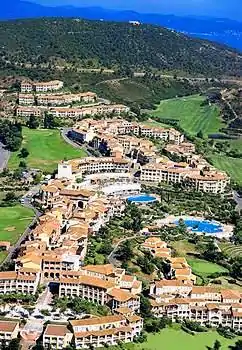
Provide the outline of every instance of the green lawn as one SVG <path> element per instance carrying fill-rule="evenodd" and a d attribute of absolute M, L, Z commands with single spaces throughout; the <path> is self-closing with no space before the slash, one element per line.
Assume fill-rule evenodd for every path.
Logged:
<path fill-rule="evenodd" d="M 213 155 L 209 156 L 209 161 L 217 168 L 226 171 L 231 177 L 234 181 L 241 185 L 242 185 L 242 170 L 241 172 L 242 166 L 242 159 L 238 158 L 233 158 L 222 155 Z"/>
<path fill-rule="evenodd" d="M 201 130 L 205 136 L 214 133 L 218 133 L 220 129 L 223 125 L 222 121 L 220 117 L 220 112 L 219 107 L 215 105 L 209 106 L 208 105 L 204 106 L 201 105 L 205 98 L 202 96 L 196 95 L 191 96 L 166 100 L 161 101 L 156 110 L 152 112 L 152 115 L 158 117 L 168 119 L 175 119 L 179 120 L 180 125 L 188 134 L 195 135 Z"/>
<path fill-rule="evenodd" d="M 227 350 L 229 345 L 233 345 L 236 340 L 229 340 L 222 337 L 215 331 L 211 331 L 204 333 L 197 334 L 194 336 L 188 334 L 180 330 L 176 330 L 172 328 L 166 328 L 158 334 L 153 335 L 149 335 L 147 342 L 139 345 L 134 349 L 145 350 L 162 350 L 160 349 L 169 350 L 205 350 L 209 347 L 213 347 L 213 345 L 216 339 L 220 341 L 221 345 L 222 345 L 221 350 Z"/>
<path fill-rule="evenodd" d="M 13 244 L 15 243 L 25 230 L 28 225 L 32 222 L 34 215 L 33 211 L 31 209 L 25 208 L 19 205 L 11 207 L 0 207 L 0 240 L 9 241 Z M 1 261 L 1 254 L 0 259 Z"/>
<path fill-rule="evenodd" d="M 217 264 L 209 262 L 208 261 L 196 258 L 187 258 L 187 260 L 192 269 L 193 273 L 196 275 L 200 276 L 205 277 L 208 275 L 218 272 L 222 273 L 223 272 L 227 272 L 227 269 Z"/>
<path fill-rule="evenodd" d="M 70 159 L 76 158 L 80 158 L 86 156 L 86 152 L 84 150 L 76 149 L 70 145 L 65 142 L 62 138 L 58 130 L 31 130 L 27 128 L 23 128 L 23 140 L 22 147 L 27 148 L 30 154 L 26 159 L 27 165 L 33 168 L 37 168 L 47 172 L 51 172 L 57 168 L 57 163 L 65 158 Z M 21 159 L 20 159 L 18 155 L 20 151 L 12 153 L 9 161 L 8 166 L 11 169 L 17 168 Z"/>

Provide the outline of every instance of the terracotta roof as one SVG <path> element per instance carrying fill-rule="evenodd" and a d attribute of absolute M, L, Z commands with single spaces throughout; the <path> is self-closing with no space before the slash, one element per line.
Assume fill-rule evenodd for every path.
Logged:
<path fill-rule="evenodd" d="M 168 304 L 170 305 L 175 304 L 190 304 L 190 300 L 187 298 L 175 298 L 171 300 L 170 300 Z"/>
<path fill-rule="evenodd" d="M 43 185 L 41 188 L 42 191 L 52 193 L 57 193 L 59 191 L 58 187 L 57 187 L 53 185 Z"/>
<path fill-rule="evenodd" d="M 156 287 L 161 288 L 165 286 L 178 287 L 192 287 L 192 283 L 186 283 L 186 284 L 181 281 L 175 280 L 159 280 L 161 281 L 156 281 L 155 283 Z"/>
<path fill-rule="evenodd" d="M 115 271 L 115 269 L 113 265 L 109 264 L 104 264 L 106 265 L 87 265 L 82 268 L 82 270 L 84 270 L 88 271 L 105 275 L 110 275 L 114 273 Z"/>
<path fill-rule="evenodd" d="M 172 257 L 168 259 L 171 263 L 178 263 L 187 264 L 187 262 L 186 258 L 182 257 L 179 257 L 173 258 Z"/>
<path fill-rule="evenodd" d="M 0 272 L 0 280 L 16 280 L 17 276 L 17 272 L 13 271 L 2 271 L 4 272 Z"/>
<path fill-rule="evenodd" d="M 141 321 L 143 319 L 139 316 L 137 315 L 132 315 L 130 316 L 126 316 L 126 318 L 130 323 L 135 322 Z"/>
<path fill-rule="evenodd" d="M 7 247 L 11 245 L 12 244 L 8 241 L 0 241 L 0 246 L 3 247 Z"/>
<path fill-rule="evenodd" d="M 129 300 L 134 298 L 137 299 L 137 296 L 132 294 L 129 292 L 121 289 L 115 288 L 112 289 L 112 290 L 107 293 L 114 298 L 116 300 L 120 302 L 125 302 Z"/>
<path fill-rule="evenodd" d="M 219 293 L 221 292 L 221 288 L 217 287 L 203 286 L 193 286 L 192 289 L 192 294 L 196 294 L 213 293 Z"/>
<path fill-rule="evenodd" d="M 230 290 L 224 289 L 226 290 L 221 290 L 221 295 L 223 299 L 241 299 L 241 293 L 239 291 L 235 290 Z"/>
<path fill-rule="evenodd" d="M 66 278 L 60 278 L 60 282 L 62 283 L 75 284 L 83 284 L 98 287 L 96 288 L 108 289 L 112 288 L 116 285 L 112 282 L 103 280 L 99 278 L 83 275 L 78 278 L 80 279 Z"/>
<path fill-rule="evenodd" d="M 45 336 L 53 336 L 64 337 L 66 334 L 71 333 L 68 329 L 67 326 L 63 325 L 56 325 L 48 324 L 44 333 Z"/>
<path fill-rule="evenodd" d="M 219 304 L 215 303 L 207 303 L 206 306 L 208 310 L 220 309 L 219 308 Z"/>
<path fill-rule="evenodd" d="M 132 310 L 130 308 L 126 307 L 122 307 L 118 308 L 114 310 L 116 313 L 123 314 L 123 315 L 132 313 Z"/>
<path fill-rule="evenodd" d="M 175 275 L 189 276 L 191 273 L 191 269 L 189 268 L 185 268 L 181 269 L 176 269 L 175 271 Z"/>
<path fill-rule="evenodd" d="M 70 321 L 70 322 L 73 327 L 78 326 L 84 326 L 99 325 L 119 322 L 124 321 L 125 321 L 125 318 L 123 316 L 119 315 L 109 315 L 111 316 L 95 317 L 94 317 L 86 319 L 74 320 Z"/>
<path fill-rule="evenodd" d="M 89 197 L 93 195 L 95 193 L 88 190 L 82 189 L 78 190 L 64 189 L 60 191 L 60 195 L 67 196 L 72 196 L 76 197 L 80 196 L 85 197 Z"/>
<path fill-rule="evenodd" d="M 123 275 L 121 279 L 121 281 L 126 282 L 134 282 L 136 278 L 134 277 L 136 276 L 128 275 Z"/>
<path fill-rule="evenodd" d="M 5 332 L 11 333 L 10 332 L 12 333 L 19 324 L 18 322 L 6 321 L 0 321 L 0 332 L 6 333 Z"/>

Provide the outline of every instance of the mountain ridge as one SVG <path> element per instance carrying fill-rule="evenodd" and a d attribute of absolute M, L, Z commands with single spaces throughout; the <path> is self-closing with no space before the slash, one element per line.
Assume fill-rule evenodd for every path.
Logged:
<path fill-rule="evenodd" d="M 159 25 L 167 27 L 197 37 L 205 38 L 225 44 L 238 49 L 242 51 L 242 22 L 221 18 L 211 18 L 203 16 L 185 16 L 167 15 L 152 13 L 140 13 L 136 11 L 124 10 L 112 10 L 101 7 L 93 6 L 88 7 L 62 6 L 53 7 L 40 5 L 29 1 L 17 0 L 9 0 L 1 5 L 0 19 L 5 20 L 21 18 L 54 17 L 80 17 L 85 19 L 98 20 L 102 19 L 108 21 L 122 21 L 126 22 L 130 20 L 135 20 L 143 23 Z"/>
<path fill-rule="evenodd" d="M 0 22 L 0 44 L 2 48 L 0 59 L 2 67 L 10 65 L 15 66 L 30 66 L 56 64 L 60 61 L 76 67 L 124 69 L 125 70 L 144 70 L 151 69 L 172 71 L 177 70 L 195 74 L 200 74 L 212 76 L 233 75 L 242 75 L 242 56 L 236 51 L 225 46 L 198 39 L 193 39 L 181 34 L 162 27 L 146 24 L 138 26 L 123 22 L 112 22 L 83 20 L 75 18 L 71 19 L 59 18 L 45 18 L 43 19 L 26 19 Z"/>

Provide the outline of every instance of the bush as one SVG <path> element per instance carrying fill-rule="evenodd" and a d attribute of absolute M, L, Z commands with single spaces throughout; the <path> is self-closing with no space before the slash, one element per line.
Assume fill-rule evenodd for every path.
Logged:
<path fill-rule="evenodd" d="M 212 281 L 213 284 L 221 285 L 222 283 L 222 281 L 220 280 L 215 280 L 217 279 L 213 280 Z"/>
<path fill-rule="evenodd" d="M 196 333 L 185 326 L 183 325 L 182 324 L 181 328 L 183 331 L 189 334 L 194 336 L 195 334 Z"/>
<path fill-rule="evenodd" d="M 228 327 L 222 327 L 220 325 L 217 329 L 218 334 L 224 337 L 224 338 L 231 339 L 235 338 L 235 335 L 233 331 Z"/>
<path fill-rule="evenodd" d="M 188 320 L 184 320 L 183 323 L 184 326 L 190 330 L 194 332 L 207 332 L 207 331 L 206 327 L 201 326 L 198 322 L 196 322 Z"/>

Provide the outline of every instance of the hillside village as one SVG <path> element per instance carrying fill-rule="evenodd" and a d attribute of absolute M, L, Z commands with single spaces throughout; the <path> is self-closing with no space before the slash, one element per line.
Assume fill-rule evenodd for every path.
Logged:
<path fill-rule="evenodd" d="M 115 265 L 109 260 L 104 264 L 86 264 L 92 237 L 98 237 L 104 228 L 115 218 L 125 218 L 125 211 L 128 205 L 141 207 L 149 204 L 135 202 L 130 204 L 129 198 L 142 195 L 144 186 L 150 185 L 157 186 L 161 183 L 169 185 L 182 185 L 186 189 L 211 195 L 229 194 L 230 179 L 228 175 L 209 164 L 202 155 L 197 154 L 194 144 L 187 140 L 184 134 L 171 127 L 166 128 L 151 124 L 136 121 L 133 113 L 128 106 L 101 102 L 97 95 L 91 92 L 73 93 L 63 92 L 64 85 L 62 81 L 38 82 L 23 81 L 14 109 L 17 118 L 36 117 L 42 119 L 47 115 L 73 121 L 67 137 L 78 145 L 88 147 L 96 154 L 78 159 L 64 159 L 57 166 L 57 174 L 43 181 L 33 203 L 41 212 L 36 223 L 20 246 L 14 259 L 14 270 L 0 272 L 0 293 L 5 296 L 20 295 L 30 295 L 34 297 L 34 307 L 29 313 L 22 305 L 22 310 L 17 308 L 18 302 L 9 302 L 18 317 L 24 316 L 26 323 L 8 320 L 12 311 L 7 312 L 8 317 L 5 322 L 0 321 L 1 338 L 8 344 L 19 335 L 23 344 L 34 346 L 40 339 L 44 349 L 54 348 L 65 349 L 72 345 L 77 349 L 115 345 L 137 341 L 142 337 L 145 320 L 141 313 L 144 287 L 141 280 L 134 274 L 130 274 L 119 264 Z M 240 290 L 197 284 L 197 279 L 185 257 L 174 257 L 167 241 L 162 241 L 159 235 L 149 235 L 140 245 L 140 249 L 163 262 L 170 268 L 167 274 L 161 273 L 159 278 L 150 281 L 148 288 L 148 300 L 152 317 L 156 319 L 169 319 L 173 322 L 193 321 L 203 327 L 228 327 L 237 332 L 242 331 L 242 295 Z M 107 309 L 103 315 L 90 315 L 74 313 L 69 316 L 60 312 L 56 317 L 53 310 L 53 302 L 57 298 L 79 299 Z M 165 142 L 166 156 L 160 153 L 159 142 Z M 232 234 L 231 232 L 221 232 L 221 237 L 229 238 Z M 174 226 L 174 222 L 164 223 L 162 227 Z M 159 196 L 154 194 L 152 201 L 159 202 Z M 142 237 L 143 233 L 141 229 L 137 234 Z M 175 155 L 180 161 L 173 161 Z M 134 118 L 128 121 L 130 115 Z"/>

